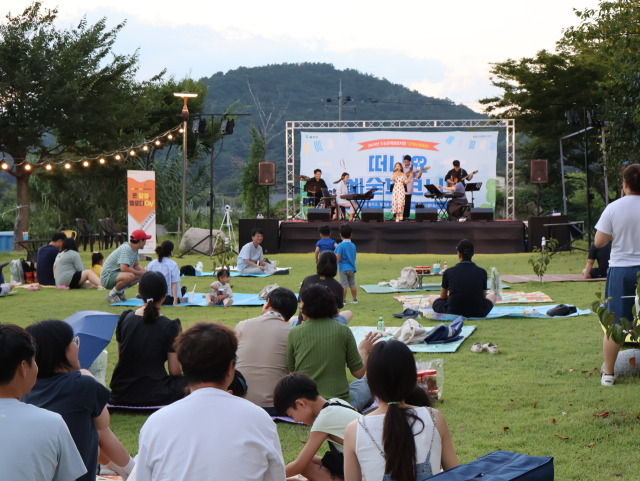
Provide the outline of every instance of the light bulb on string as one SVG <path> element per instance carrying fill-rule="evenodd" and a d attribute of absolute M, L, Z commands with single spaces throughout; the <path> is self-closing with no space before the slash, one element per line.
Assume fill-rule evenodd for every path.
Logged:
<path fill-rule="evenodd" d="M 121 158 L 120 154 L 116 154 L 115 157 L 116 160 L 121 160 Z"/>
<path fill-rule="evenodd" d="M 160 146 L 161 145 L 161 141 L 160 140 L 156 140 L 155 143 L 156 146 Z"/>
<path fill-rule="evenodd" d="M 0 163 L 0 168 L 3 170 L 8 170 L 9 166 L 8 165 L 5 161 L 2 161 L 1 165 Z"/>
<path fill-rule="evenodd" d="M 29 163 L 27 163 L 24 168 L 26 169 L 24 170 L 30 171 L 32 167 L 31 166 Z"/>
<path fill-rule="evenodd" d="M 48 162 L 45 166 L 45 168 L 47 171 L 51 171 L 52 169 L 52 165 L 49 163 Z"/>
<path fill-rule="evenodd" d="M 148 152 L 149 148 L 146 144 L 142 147 L 142 150 L 146 152 L 147 150 Z"/>
<path fill-rule="evenodd" d="M 89 166 L 89 162 L 85 160 L 83 163 L 84 168 L 85 167 L 88 167 Z"/>
<path fill-rule="evenodd" d="M 136 155 L 136 153 L 134 149 L 132 149 L 129 151 L 129 155 L 132 157 L 135 157 Z"/>
<path fill-rule="evenodd" d="M 171 140 L 173 139 L 173 135 L 172 134 L 168 134 L 167 137 L 170 141 Z"/>
<path fill-rule="evenodd" d="M 183 128 L 180 128 L 178 132 L 181 134 L 185 131 L 184 130 Z"/>
<path fill-rule="evenodd" d="M 100 164 L 105 164 L 106 160 L 104 158 L 100 158 L 99 161 Z"/>
<path fill-rule="evenodd" d="M 64 167 L 66 168 L 64 169 L 69 169 L 71 168 L 71 164 L 67 162 L 68 163 L 65 163 Z"/>

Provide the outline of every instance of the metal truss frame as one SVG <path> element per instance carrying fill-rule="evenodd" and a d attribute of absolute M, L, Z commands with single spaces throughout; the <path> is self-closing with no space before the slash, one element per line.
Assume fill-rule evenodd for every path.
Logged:
<path fill-rule="evenodd" d="M 295 215 L 295 131 L 303 129 L 308 130 L 337 130 L 341 129 L 358 130 L 406 129 L 472 129 L 505 128 L 506 134 L 506 218 L 515 220 L 515 119 L 475 119 L 473 120 L 392 120 L 306 121 L 286 121 L 286 205 L 287 219 L 292 219 Z"/>

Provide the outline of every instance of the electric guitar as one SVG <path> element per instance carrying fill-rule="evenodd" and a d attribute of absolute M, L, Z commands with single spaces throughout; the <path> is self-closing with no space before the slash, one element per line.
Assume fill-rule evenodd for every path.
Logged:
<path fill-rule="evenodd" d="M 460 179 L 461 182 L 467 180 L 467 178 L 478 173 L 478 170 L 475 171 Z M 450 186 L 451 188 L 454 184 L 454 182 L 450 180 L 447 180 L 449 188 Z"/>

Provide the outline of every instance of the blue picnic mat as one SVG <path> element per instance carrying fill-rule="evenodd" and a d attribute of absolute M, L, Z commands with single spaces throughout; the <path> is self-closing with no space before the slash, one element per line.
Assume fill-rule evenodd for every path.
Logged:
<path fill-rule="evenodd" d="M 240 306 L 262 306 L 265 302 L 265 300 L 260 299 L 257 294 L 252 294 L 234 293 L 233 298 L 233 303 L 231 307 Z M 205 298 L 205 294 L 196 293 L 195 296 L 194 303 L 182 303 L 177 307 L 186 307 L 190 306 L 203 307 L 208 307 Z M 131 298 L 124 302 L 112 304 L 110 306 L 124 306 L 139 307 L 143 305 L 142 299 L 136 298 Z M 171 305 L 172 306 L 163 306 L 163 310 L 166 307 L 175 307 Z"/>
<path fill-rule="evenodd" d="M 242 275 L 235 271 L 230 271 L 230 277 L 269 277 L 275 274 L 248 274 Z M 203 272 L 198 276 L 187 276 L 181 275 L 181 277 L 214 277 L 216 273 L 212 272 Z M 289 270 L 292 268 L 278 268 L 278 270 Z"/>
<path fill-rule="evenodd" d="M 495 306 L 485 318 L 469 318 L 472 319 L 490 319 L 502 317 L 544 318 L 550 319 L 564 317 L 573 317 L 590 314 L 590 310 L 578 310 L 578 312 L 567 316 L 550 316 L 546 315 L 547 311 L 557 306 L 557 304 L 548 305 L 532 307 L 533 306 Z M 436 313 L 430 308 L 421 310 L 422 315 L 426 318 L 437 320 L 454 320 L 460 316 L 452 314 L 442 314 Z"/>
<path fill-rule="evenodd" d="M 362 288 L 366 292 L 370 294 L 397 293 L 411 292 L 430 291 L 440 291 L 441 287 L 441 283 L 424 283 L 422 288 L 404 289 L 396 288 L 388 286 L 368 285 L 361 285 L 358 287 Z M 509 285 L 502 283 L 502 289 L 510 289 Z"/>
<path fill-rule="evenodd" d="M 442 344 L 433 344 L 431 345 L 423 343 L 407 345 L 411 351 L 417 353 L 452 353 L 456 351 L 465 339 L 469 337 L 476 328 L 475 324 L 470 326 L 463 326 L 461 332 L 462 338 L 454 342 Z M 376 331 L 377 327 L 363 326 L 350 326 L 355 338 L 357 346 L 365 337 L 370 331 Z M 394 334 L 401 327 L 386 327 L 385 331 Z M 381 338 L 378 342 L 392 339 L 392 337 L 389 336 Z M 434 327 L 425 327 L 426 330 L 430 331 Z"/>

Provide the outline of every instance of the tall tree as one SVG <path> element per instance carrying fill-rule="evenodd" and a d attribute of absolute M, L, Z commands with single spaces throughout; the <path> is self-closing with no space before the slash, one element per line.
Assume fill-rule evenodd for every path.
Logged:
<path fill-rule="evenodd" d="M 268 187 L 258 185 L 258 164 L 265 161 L 265 147 L 263 139 L 252 123 L 251 128 L 252 143 L 250 147 L 248 159 L 242 173 L 242 191 L 243 207 L 245 216 L 249 218 L 255 217 L 257 213 L 263 213 L 267 211 L 268 193 Z"/>
<path fill-rule="evenodd" d="M 83 18 L 77 27 L 66 30 L 59 30 L 53 25 L 59 10 L 44 10 L 40 2 L 35 2 L 19 15 L 7 15 L 6 22 L 0 26 L 0 149 L 14 158 L 8 172 L 16 178 L 18 211 L 14 228 L 14 239 L 19 240 L 29 224 L 29 178 L 49 161 L 65 158 L 75 158 L 107 151 L 117 146 L 129 144 L 140 125 L 146 123 L 146 115 L 153 107 L 152 103 L 142 95 L 145 87 L 134 79 L 139 54 L 123 55 L 114 53 L 112 48 L 118 33 L 124 26 L 124 22 L 107 31 L 105 17 L 92 26 Z"/>

